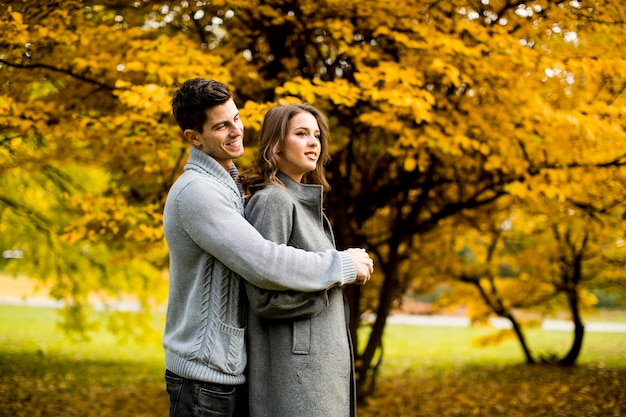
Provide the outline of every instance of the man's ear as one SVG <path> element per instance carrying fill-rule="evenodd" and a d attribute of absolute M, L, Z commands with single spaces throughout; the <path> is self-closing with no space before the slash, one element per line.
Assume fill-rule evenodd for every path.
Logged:
<path fill-rule="evenodd" d="M 198 136 L 198 134 L 195 130 L 191 129 L 187 129 L 183 131 L 183 135 L 186 140 L 192 144 L 192 145 L 197 146 L 200 144 Z"/>

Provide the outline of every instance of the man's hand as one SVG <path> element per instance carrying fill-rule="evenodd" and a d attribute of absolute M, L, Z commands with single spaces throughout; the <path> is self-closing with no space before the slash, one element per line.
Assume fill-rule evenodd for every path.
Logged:
<path fill-rule="evenodd" d="M 363 285 L 369 281 L 374 270 L 373 265 L 374 265 L 373 261 L 369 256 L 365 249 L 359 248 L 351 248 L 346 250 L 346 251 L 351 257 L 355 265 L 357 274 L 357 278 L 355 283 L 359 285 Z"/>

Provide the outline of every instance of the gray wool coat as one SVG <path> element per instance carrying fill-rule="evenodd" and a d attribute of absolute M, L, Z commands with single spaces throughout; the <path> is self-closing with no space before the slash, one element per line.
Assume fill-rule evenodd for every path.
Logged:
<path fill-rule="evenodd" d="M 248 373 L 250 417 L 348 417 L 356 414 L 354 372 L 351 342 L 347 322 L 347 307 L 341 286 L 314 293 L 300 293 L 293 291 L 267 291 L 246 282 L 246 292 L 250 302 L 248 318 Z M 252 197 L 246 208 L 246 218 L 269 240 L 307 250 L 318 251 L 336 247 L 329 221 L 322 211 L 323 191 L 321 186 L 299 184 L 283 173 L 278 174 L 286 187 L 267 186 Z"/>

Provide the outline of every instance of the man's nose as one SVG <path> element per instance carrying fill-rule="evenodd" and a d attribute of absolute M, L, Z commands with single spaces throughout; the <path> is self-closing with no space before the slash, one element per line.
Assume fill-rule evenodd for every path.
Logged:
<path fill-rule="evenodd" d="M 235 136 L 242 135 L 244 129 L 242 124 L 235 124 L 231 129 L 230 134 L 231 136 Z"/>

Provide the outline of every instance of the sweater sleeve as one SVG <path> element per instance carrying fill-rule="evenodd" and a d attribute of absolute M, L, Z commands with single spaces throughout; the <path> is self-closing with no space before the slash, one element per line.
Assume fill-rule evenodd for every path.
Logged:
<path fill-rule="evenodd" d="M 178 192 L 174 200 L 176 220 L 189 238 L 204 251 L 210 254 L 247 281 L 261 288 L 273 290 L 285 290 L 289 289 L 306 292 L 320 291 L 333 286 L 339 286 L 354 282 L 356 278 L 356 269 L 351 258 L 347 253 L 334 250 L 329 250 L 322 252 L 309 252 L 266 240 L 241 214 L 233 203 L 230 196 L 215 182 L 201 178 L 195 178 L 184 185 Z"/>
<path fill-rule="evenodd" d="M 249 302 L 249 308 L 259 317 L 271 319 L 295 319 L 310 318 L 316 316 L 328 306 L 329 302 L 326 290 L 310 293 L 306 293 L 294 291 L 275 291 L 262 289 L 246 282 L 246 292 Z M 266 190 L 270 192 L 256 193 L 248 204 L 246 211 L 246 216 L 248 220 L 265 238 L 277 243 L 289 244 L 294 218 L 293 203 L 282 190 Z"/>

